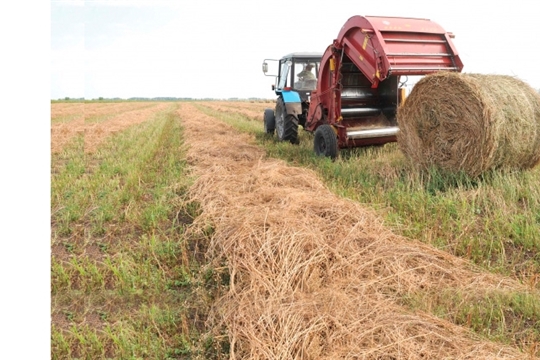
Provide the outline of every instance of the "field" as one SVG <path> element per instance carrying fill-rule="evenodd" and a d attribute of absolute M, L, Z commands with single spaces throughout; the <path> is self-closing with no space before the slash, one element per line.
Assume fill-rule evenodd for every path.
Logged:
<path fill-rule="evenodd" d="M 519 172 L 493 172 L 474 179 L 462 174 L 414 170 L 394 144 L 343 151 L 336 162 L 314 156 L 312 135 L 300 130 L 300 145 L 280 143 L 262 132 L 262 112 L 271 102 L 122 102 L 52 103 L 51 108 L 51 252 L 51 358 L 238 359 L 333 359 L 337 358 L 402 359 L 531 359 L 540 357 L 540 168 Z"/>

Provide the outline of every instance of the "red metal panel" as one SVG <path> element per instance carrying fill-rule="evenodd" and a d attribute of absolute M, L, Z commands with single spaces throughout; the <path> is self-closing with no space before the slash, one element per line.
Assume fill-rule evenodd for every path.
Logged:
<path fill-rule="evenodd" d="M 362 63 L 362 66 L 358 67 L 362 72 L 366 78 L 370 79 L 371 82 L 374 83 L 378 82 L 377 73 L 376 62 L 377 60 L 374 52 L 368 51 L 363 50 L 363 48 L 356 45 L 354 41 L 349 39 L 355 39 L 350 37 L 343 40 L 343 47 L 348 57 L 356 59 Z"/>
<path fill-rule="evenodd" d="M 445 33 L 445 30 L 438 24 L 428 19 L 416 18 L 390 17 L 369 16 L 364 17 L 371 23 L 374 28 L 380 31 L 390 31 L 410 33 L 431 33 L 440 34 Z"/>
<path fill-rule="evenodd" d="M 381 32 L 387 59 L 390 65 L 390 71 L 395 74 L 402 72 L 407 73 L 414 71 L 418 71 L 422 74 L 426 73 L 430 68 L 432 71 L 443 70 L 459 71 L 459 63 L 456 63 L 456 55 L 449 46 L 444 34 L 423 33 Z"/>
<path fill-rule="evenodd" d="M 343 26 L 335 42 L 337 48 L 343 48 L 349 57 L 372 83 L 376 87 L 378 81 L 387 78 L 390 73 L 397 75 L 413 74 L 422 75 L 441 70 L 462 71 L 463 65 L 446 31 L 438 24 L 426 19 L 382 17 L 371 17 L 353 16 Z"/>
<path fill-rule="evenodd" d="M 311 93 L 309 110 L 305 128 L 310 131 L 314 131 L 321 123 L 323 117 L 322 110 L 323 109 L 328 112 L 328 122 L 332 124 L 335 120 L 336 104 L 335 99 L 337 91 L 335 85 L 338 74 L 337 72 L 331 70 L 330 62 L 334 57 L 333 51 L 334 47 L 330 44 L 327 48 L 321 59 L 320 68 L 318 78 L 317 89 Z"/>
<path fill-rule="evenodd" d="M 376 86 L 379 80 L 385 79 L 385 75 L 381 70 L 381 55 L 385 53 L 378 38 L 376 30 L 366 17 L 359 16 L 353 16 L 344 24 L 335 41 L 336 47 L 343 50 L 368 79 Z"/>

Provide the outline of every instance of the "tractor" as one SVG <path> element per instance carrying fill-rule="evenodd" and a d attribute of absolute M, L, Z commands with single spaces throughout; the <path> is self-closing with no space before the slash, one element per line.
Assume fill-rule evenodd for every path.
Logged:
<path fill-rule="evenodd" d="M 322 53 L 308 52 L 296 52 L 284 56 L 280 59 L 264 59 L 262 68 L 265 75 L 275 77 L 275 82 L 272 86 L 272 90 L 277 94 L 275 109 L 265 109 L 263 120 L 265 133 L 273 135 L 275 132 L 279 141 L 287 141 L 293 143 L 298 143 L 298 125 L 305 126 L 311 92 L 315 90 L 317 85 L 317 75 L 319 70 Z M 269 63 L 274 61 L 277 66 L 276 74 L 269 73 Z"/>

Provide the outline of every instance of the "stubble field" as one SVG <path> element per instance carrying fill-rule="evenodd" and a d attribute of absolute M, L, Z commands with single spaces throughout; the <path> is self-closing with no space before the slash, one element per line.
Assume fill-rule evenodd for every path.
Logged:
<path fill-rule="evenodd" d="M 262 132 L 262 112 L 271 102 L 185 102 L 53 103 L 51 109 L 51 223 L 51 300 L 52 358 L 319 359 L 354 358 L 423 359 L 427 358 L 476 359 L 536 359 L 540 353 L 540 171 L 492 173 L 479 178 L 437 171 L 417 172 L 406 160 L 395 145 L 344 151 L 336 162 L 313 156 L 311 135 L 300 131 L 300 145 L 280 143 Z"/>

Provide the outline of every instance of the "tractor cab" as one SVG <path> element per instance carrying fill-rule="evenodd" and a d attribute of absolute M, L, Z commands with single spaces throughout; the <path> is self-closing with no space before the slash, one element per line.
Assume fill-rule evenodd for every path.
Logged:
<path fill-rule="evenodd" d="M 279 60 L 271 59 L 264 59 L 262 67 L 263 71 L 266 76 L 275 76 L 275 84 L 271 87 L 279 97 L 285 91 L 293 91 L 298 93 L 303 102 L 309 101 L 309 97 L 312 91 L 316 89 L 322 53 L 310 52 L 297 52 L 286 55 Z"/>
<path fill-rule="evenodd" d="M 275 77 L 275 81 L 271 88 L 277 96 L 275 108 L 271 108 L 265 109 L 263 121 L 264 125 L 264 129 L 267 134 L 272 134 L 276 133 L 278 140 L 294 143 L 298 143 L 298 127 L 306 124 L 309 107 L 311 93 L 317 88 L 318 75 L 322 56 L 322 53 L 302 52 L 297 52 L 286 55 L 279 60 L 273 59 L 264 59 L 262 66 L 263 73 L 267 76 L 271 76 Z"/>

